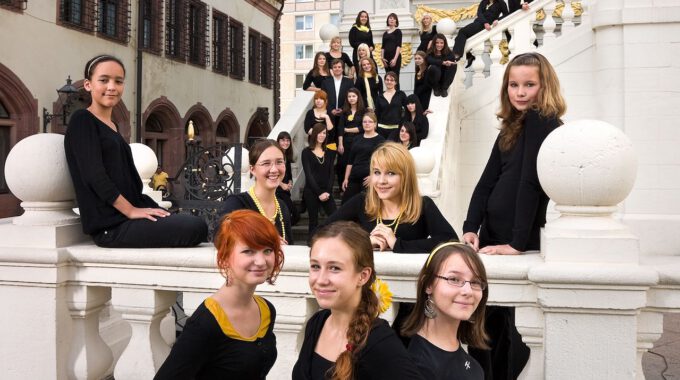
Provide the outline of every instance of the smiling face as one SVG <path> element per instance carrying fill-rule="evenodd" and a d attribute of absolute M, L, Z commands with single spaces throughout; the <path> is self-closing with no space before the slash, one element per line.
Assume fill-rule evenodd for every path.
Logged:
<path fill-rule="evenodd" d="M 271 146 L 263 151 L 256 163 L 256 164 L 250 167 L 250 172 L 256 182 L 256 186 L 269 190 L 275 190 L 280 184 L 285 172 L 285 162 L 283 154 L 280 149 L 274 146 Z"/>
<path fill-rule="evenodd" d="M 323 109 L 325 108 L 325 100 L 322 98 L 318 98 L 314 99 L 314 104 L 316 108 Z"/>
<path fill-rule="evenodd" d="M 401 199 L 401 175 L 380 165 L 375 165 L 372 167 L 371 180 L 372 185 L 378 196 L 383 201 L 388 200 L 399 203 Z"/>
<path fill-rule="evenodd" d="M 372 71 L 372 65 L 369 59 L 362 59 L 361 64 L 362 71 L 365 73 L 371 73 Z"/>
<path fill-rule="evenodd" d="M 440 278 L 436 278 L 432 285 L 426 289 L 426 293 L 430 294 L 439 316 L 454 321 L 469 320 L 482 299 L 483 290 L 473 290 L 467 281 L 463 287 L 452 286 L 445 280 Z M 466 281 L 474 280 L 478 280 L 472 271 L 467 265 L 461 254 L 452 254 L 442 263 L 437 274 L 444 277 L 455 277 Z"/>
<path fill-rule="evenodd" d="M 275 257 L 273 248 L 254 249 L 239 241 L 237 241 L 233 249 L 229 259 L 229 267 L 230 271 L 229 284 L 240 283 L 251 286 L 255 286 L 264 283 L 266 279 L 270 276 L 274 267 Z"/>
<path fill-rule="evenodd" d="M 123 67 L 115 61 L 105 61 L 97 64 L 92 73 L 92 80 L 84 80 L 84 88 L 91 93 L 92 101 L 93 106 L 106 109 L 112 108 L 118 104 L 122 96 L 124 89 L 124 85 L 125 75 Z"/>
<path fill-rule="evenodd" d="M 440 52 L 444 49 L 445 43 L 444 39 L 438 38 L 435 40 L 435 50 L 439 52 Z"/>
<path fill-rule="evenodd" d="M 415 55 L 414 57 L 414 61 L 417 66 L 421 66 L 424 62 L 424 58 L 419 55 Z"/>
<path fill-rule="evenodd" d="M 424 15 L 422 18 L 422 24 L 424 27 L 428 27 L 431 25 L 432 21 L 432 20 L 431 16 L 427 15 Z"/>
<path fill-rule="evenodd" d="M 309 283 L 310 288 L 321 308 L 335 310 L 354 310 L 358 305 L 361 298 L 361 288 L 369 279 L 371 272 L 371 268 L 356 268 L 354 254 L 349 246 L 341 238 L 334 237 L 330 238 L 322 238 L 315 241 L 311 249 L 310 256 Z"/>
<path fill-rule="evenodd" d="M 392 90 L 395 88 L 396 84 L 396 80 L 390 75 L 386 75 L 384 79 L 384 81 L 385 85 L 388 90 Z"/>
<path fill-rule="evenodd" d="M 318 141 L 316 141 L 319 146 L 322 146 L 326 139 L 327 134 L 326 130 L 322 130 L 324 131 L 319 132 L 316 139 Z"/>
<path fill-rule="evenodd" d="M 339 40 L 335 39 L 331 41 L 330 45 L 331 49 L 335 51 L 339 51 L 341 47 L 341 41 Z"/>
<path fill-rule="evenodd" d="M 332 73 L 334 77 L 339 77 L 343 75 L 343 64 L 339 62 L 332 66 Z"/>
<path fill-rule="evenodd" d="M 407 145 L 410 141 L 410 136 L 406 128 L 402 126 L 400 129 L 399 134 L 399 138 L 402 143 L 402 144 Z"/>
<path fill-rule="evenodd" d="M 291 142 L 290 139 L 284 137 L 284 138 L 279 139 L 278 142 L 279 146 L 284 150 L 287 150 L 290 146 Z"/>
<path fill-rule="evenodd" d="M 365 12 L 361 12 L 359 16 L 359 20 L 361 25 L 366 25 L 369 19 L 369 17 L 367 13 Z"/>
<path fill-rule="evenodd" d="M 327 59 L 326 59 L 325 55 L 321 54 L 317 57 L 317 66 L 320 68 L 324 68 L 326 64 Z"/>
<path fill-rule="evenodd" d="M 523 66 L 514 66 L 510 68 L 508 80 L 508 95 L 510 102 L 514 108 L 520 111 L 525 111 L 534 105 L 538 98 L 541 87 L 538 68 L 539 67 L 522 65 Z"/>

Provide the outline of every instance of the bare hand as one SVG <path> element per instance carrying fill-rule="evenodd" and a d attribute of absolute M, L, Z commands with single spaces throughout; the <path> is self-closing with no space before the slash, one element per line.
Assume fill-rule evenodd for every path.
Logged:
<path fill-rule="evenodd" d="M 330 198 L 330 194 L 328 192 L 324 192 L 318 196 L 319 200 L 323 202 L 327 201 Z"/>
<path fill-rule="evenodd" d="M 480 249 L 479 252 L 480 253 L 491 255 L 517 255 L 521 254 L 521 252 L 511 247 L 511 246 L 507 244 L 505 245 L 486 246 Z"/>
<path fill-rule="evenodd" d="M 342 113 L 342 109 L 336 108 L 337 109 L 333 109 L 332 112 L 333 115 L 336 116 L 340 115 Z M 332 127 L 331 128 L 332 130 Z"/>
<path fill-rule="evenodd" d="M 493 27 L 497 26 L 498 22 L 498 20 L 494 20 L 492 24 L 492 26 L 495 26 Z"/>
<path fill-rule="evenodd" d="M 346 190 L 348 186 L 348 179 L 344 179 L 344 181 L 342 183 L 341 187 L 343 191 L 347 191 Z"/>
<path fill-rule="evenodd" d="M 368 176 L 363 179 L 363 187 L 368 188 L 370 184 L 370 176 Z"/>
<path fill-rule="evenodd" d="M 387 244 L 383 238 L 378 236 L 370 236 L 370 240 L 373 248 L 378 250 L 381 251 L 385 251 L 387 246 Z"/>
<path fill-rule="evenodd" d="M 473 232 L 468 232 L 464 234 L 461 241 L 471 246 L 475 251 L 479 251 L 479 238 L 477 234 Z"/>
<path fill-rule="evenodd" d="M 156 217 L 166 217 L 171 214 L 167 211 L 159 208 L 139 208 L 133 207 L 126 216 L 130 219 L 148 219 L 152 221 L 157 221 Z"/>
<path fill-rule="evenodd" d="M 376 237 L 380 238 L 385 241 L 385 242 L 390 249 L 393 249 L 397 239 L 392 229 L 381 223 L 373 229 L 370 235 Z"/>
<path fill-rule="evenodd" d="M 491 25 L 489 23 L 485 23 L 484 26 L 484 27 L 488 32 L 491 28 Z"/>
<path fill-rule="evenodd" d="M 522 9 L 525 11 L 529 10 L 529 3 L 523 3 L 522 5 Z"/>
<path fill-rule="evenodd" d="M 337 148 L 337 150 L 340 155 L 344 154 L 344 146 L 341 144 L 339 144 Z"/>

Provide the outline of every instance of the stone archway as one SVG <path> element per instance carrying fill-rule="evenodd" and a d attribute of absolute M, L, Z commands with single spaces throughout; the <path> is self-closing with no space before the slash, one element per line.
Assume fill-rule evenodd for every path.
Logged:
<path fill-rule="evenodd" d="M 215 143 L 232 144 L 240 141 L 240 126 L 234 113 L 227 107 L 217 118 L 215 124 Z"/>
<path fill-rule="evenodd" d="M 193 121 L 194 131 L 196 138 L 202 146 L 209 146 L 213 145 L 215 141 L 215 137 L 212 118 L 208 110 L 199 102 L 190 108 L 186 113 L 182 121 L 185 135 L 190 121 Z"/>
<path fill-rule="evenodd" d="M 246 134 L 245 143 L 247 148 L 250 148 L 255 141 L 265 138 L 268 136 L 272 128 L 269 122 L 269 115 L 268 108 L 264 107 L 258 107 L 255 113 L 251 117 L 248 123 Z"/>
<path fill-rule="evenodd" d="M 175 176 L 183 163 L 184 153 L 184 135 L 182 119 L 177 109 L 173 103 L 165 97 L 161 96 L 150 103 L 146 110 L 142 116 L 142 133 L 144 143 L 152 149 L 156 154 L 161 166 L 171 177 Z"/>
<path fill-rule="evenodd" d="M 5 184 L 4 171 L 4 163 L 10 149 L 25 137 L 38 133 L 39 129 L 38 102 L 21 80 L 7 67 L 0 63 L 0 103 L 3 109 L 0 119 L 0 218 L 15 216 L 21 214 L 20 202 L 9 190 Z"/>

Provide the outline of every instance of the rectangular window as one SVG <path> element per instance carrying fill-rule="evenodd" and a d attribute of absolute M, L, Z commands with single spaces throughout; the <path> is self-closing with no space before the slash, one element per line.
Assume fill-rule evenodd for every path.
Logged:
<path fill-rule="evenodd" d="M 99 0 L 97 11 L 97 28 L 99 36 L 116 40 L 123 42 L 127 42 L 129 37 L 130 24 L 129 19 L 128 4 L 128 0 Z"/>
<path fill-rule="evenodd" d="M 228 75 L 228 56 L 229 58 L 228 49 L 228 16 L 220 12 L 213 9 L 213 40 L 212 44 L 213 46 L 213 71 Z"/>
<path fill-rule="evenodd" d="M 161 50 L 161 40 L 162 26 L 161 22 L 162 0 L 141 0 L 139 4 L 139 16 L 141 19 L 141 31 L 139 34 L 139 46 L 143 49 L 152 53 L 159 54 Z"/>
<path fill-rule="evenodd" d="M 296 60 L 311 59 L 313 59 L 314 52 L 313 51 L 313 45 L 309 44 L 310 45 L 297 45 L 296 43 L 295 48 L 295 56 Z"/>
<path fill-rule="evenodd" d="M 166 0 L 165 14 L 166 18 L 166 36 L 165 53 L 168 58 L 184 60 L 184 43 L 183 18 L 184 0 Z"/>
<path fill-rule="evenodd" d="M 243 24 L 230 17 L 229 20 L 229 31 L 228 35 L 229 45 L 229 69 L 230 75 L 236 79 L 243 80 L 245 75 L 245 71 L 244 32 Z"/>
<path fill-rule="evenodd" d="M 302 89 L 304 81 L 305 75 L 306 74 L 296 74 L 295 77 L 295 88 L 298 89 Z"/>
<path fill-rule="evenodd" d="M 252 83 L 259 84 L 260 53 L 259 46 L 260 34 L 250 28 L 249 32 L 248 43 L 248 60 L 249 64 L 248 67 L 249 81 Z"/>
<path fill-rule="evenodd" d="M 272 40 L 266 37 L 261 36 L 260 45 L 260 73 L 261 77 L 260 79 L 260 83 L 263 87 L 271 89 L 272 85 L 273 57 Z"/>
<path fill-rule="evenodd" d="M 311 15 L 300 15 L 302 16 L 297 16 L 295 17 L 295 21 L 296 31 L 309 31 L 313 30 L 313 16 Z"/>
<path fill-rule="evenodd" d="M 337 13 L 335 13 L 330 15 L 330 24 L 332 24 L 338 26 L 340 25 L 340 15 Z"/>
<path fill-rule="evenodd" d="M 208 20 L 207 19 L 207 5 L 199 1 L 191 0 L 188 7 L 188 61 L 196 65 L 207 66 L 208 62 L 207 45 Z"/>
<path fill-rule="evenodd" d="M 86 31 L 94 31 L 95 23 L 95 0 L 59 0 L 59 23 L 62 25 Z"/>

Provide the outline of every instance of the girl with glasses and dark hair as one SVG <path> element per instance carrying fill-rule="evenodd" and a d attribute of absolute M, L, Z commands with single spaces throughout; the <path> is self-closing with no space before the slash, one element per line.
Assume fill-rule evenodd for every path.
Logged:
<path fill-rule="evenodd" d="M 385 74 L 385 90 L 377 97 L 376 108 L 378 119 L 378 131 L 386 140 L 392 134 L 398 133 L 398 129 L 404 115 L 404 111 L 406 106 L 406 93 L 397 89 L 398 81 L 398 75 L 392 71 Z"/>
<path fill-rule="evenodd" d="M 488 297 L 487 277 L 483 263 L 472 248 L 458 242 L 446 242 L 433 249 L 417 278 L 416 304 L 402 329 L 403 335 L 411 337 L 408 350 L 415 361 L 424 378 L 435 380 L 484 380 L 484 372 L 478 362 L 463 349 L 462 344 L 483 349 L 489 349 L 486 343 L 487 337 L 484 329 L 485 307 Z"/>

